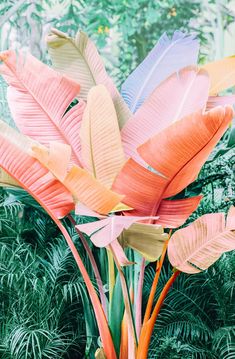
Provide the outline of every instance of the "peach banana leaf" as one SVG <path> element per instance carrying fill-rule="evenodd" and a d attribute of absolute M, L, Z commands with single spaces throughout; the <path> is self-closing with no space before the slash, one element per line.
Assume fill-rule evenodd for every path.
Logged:
<path fill-rule="evenodd" d="M 25 54 L 21 51 L 17 52 L 10 50 L 0 54 L 0 59 L 4 62 L 0 67 L 0 72 L 9 85 L 7 92 L 8 102 L 14 121 L 22 133 L 49 147 L 50 142 L 55 141 L 70 145 L 72 149 L 72 162 L 79 165 L 80 163 L 80 144 L 79 133 L 81 120 L 85 105 L 82 100 L 75 106 L 67 112 L 66 111 L 70 104 L 80 91 L 80 85 L 72 80 L 58 73 L 29 54 Z"/>
<path fill-rule="evenodd" d="M 223 59 L 208 63 L 201 67 L 204 69 L 208 72 L 211 81 L 210 90 L 210 95 L 217 95 L 221 92 L 235 85 L 235 56 L 231 56 Z"/>
<path fill-rule="evenodd" d="M 122 86 L 122 95 L 129 107 L 134 114 L 138 109 L 158 85 L 170 75 L 184 67 L 191 65 L 195 65 L 197 61 L 199 46 L 198 40 L 194 36 L 185 34 L 180 31 L 175 31 L 171 40 L 166 33 L 162 35 L 158 42 L 139 66 L 131 73 Z"/>
<path fill-rule="evenodd" d="M 128 108 L 111 79 L 106 72 L 103 62 L 94 44 L 84 32 L 80 31 L 77 33 L 74 39 L 70 37 L 66 34 L 56 29 L 52 29 L 50 34 L 47 37 L 47 44 L 54 68 L 58 71 L 72 78 L 80 84 L 81 88 L 80 97 L 85 100 L 87 99 L 88 93 L 91 88 L 102 83 L 107 88 L 112 98 L 117 113 L 120 129 L 126 121 L 127 121 L 131 114 Z"/>
<path fill-rule="evenodd" d="M 51 143 L 49 149 L 41 145 L 32 145 L 32 155 L 36 158 L 46 167 L 50 170 L 53 174 L 71 193 L 76 204 L 79 201 L 92 210 L 101 214 L 108 214 L 113 208 L 119 204 L 123 197 L 113 192 L 103 185 L 85 170 L 75 165 L 70 168 L 68 167 L 69 159 L 68 146 L 63 144 Z"/>
<path fill-rule="evenodd" d="M 168 256 L 172 266 L 183 272 L 191 274 L 205 270 L 215 262 L 224 253 L 235 249 L 235 208 L 231 207 L 228 213 L 226 222 L 224 213 L 213 213 L 204 215 L 188 226 L 175 232 L 172 236 L 168 246 Z"/>

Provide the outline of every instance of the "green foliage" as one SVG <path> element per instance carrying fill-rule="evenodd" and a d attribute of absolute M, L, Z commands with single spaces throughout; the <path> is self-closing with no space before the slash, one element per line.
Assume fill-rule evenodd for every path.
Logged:
<path fill-rule="evenodd" d="M 149 354 L 149 358 L 170 358 L 179 359 L 183 358 L 190 359 L 202 359 L 217 358 L 230 359 L 235 356 L 235 317 L 234 313 L 235 293 L 234 289 L 235 283 L 235 254 L 232 252 L 225 255 L 214 265 L 206 271 L 196 275 L 187 275 L 182 273 L 172 287 L 166 299 L 156 323 Z M 149 267 L 145 276 L 144 295 L 145 300 L 147 300 L 154 275 L 153 269 Z M 156 300 L 170 275 L 170 269 L 166 268 L 162 273 L 156 295 Z"/>
<path fill-rule="evenodd" d="M 59 358 L 81 358 L 81 354 L 84 350 L 85 340 L 85 329 L 83 315 L 81 295 L 83 300 L 88 296 L 73 258 L 66 244 L 49 218 L 41 212 L 18 201 L 4 190 L 1 194 L 0 203 L 0 292 L 1 299 L 0 308 L 0 357 L 4 359 L 17 359 L 30 358 L 34 359 Z"/>

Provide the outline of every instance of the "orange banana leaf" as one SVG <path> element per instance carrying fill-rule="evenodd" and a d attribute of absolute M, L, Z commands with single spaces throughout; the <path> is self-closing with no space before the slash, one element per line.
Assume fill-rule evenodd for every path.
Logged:
<path fill-rule="evenodd" d="M 85 205 L 92 210 L 101 214 L 108 214 L 124 197 L 108 189 L 98 181 L 91 175 L 83 169 L 82 169 L 74 165 L 68 173 L 64 181 L 63 182 L 65 186 L 73 195 L 76 201 L 80 201 Z"/>
<path fill-rule="evenodd" d="M 141 157 L 156 171 L 151 171 L 143 167 L 131 159 L 128 160 L 115 180 L 112 189 L 118 193 L 122 193 L 125 197 L 124 202 L 135 209 L 129 214 L 143 216 L 150 215 L 158 215 L 158 209 L 162 199 L 172 196 L 178 193 L 192 182 L 197 176 L 202 166 L 213 148 L 219 140 L 227 128 L 232 119 L 233 115 L 232 108 L 228 107 L 223 108 L 219 107 L 207 113 L 196 112 L 173 124 L 149 140 L 137 149 Z M 197 199 L 193 199 L 190 205 L 193 211 Z M 186 213 L 186 209 L 181 208 L 182 213 Z M 171 213 L 163 212 L 164 216 Z M 187 209 L 189 203 L 185 202 Z"/>
<path fill-rule="evenodd" d="M 187 227 L 186 227 L 175 232 L 172 236 L 168 246 L 168 256 L 170 261 L 173 266 L 183 272 L 191 274 L 200 272 L 207 269 L 210 266 L 224 253 L 235 249 L 235 210 L 234 206 L 229 212 L 226 226 L 224 213 L 219 213 L 207 214 L 201 217 Z"/>
<path fill-rule="evenodd" d="M 83 167 L 91 173 L 103 184 L 108 188 L 110 188 L 116 175 L 124 164 L 125 160 L 118 123 L 116 112 L 110 95 L 106 88 L 102 84 L 94 87 L 88 92 L 87 105 L 85 110 L 83 116 L 80 134 L 82 151 L 81 149 Z"/>
<path fill-rule="evenodd" d="M 172 123 L 192 113 L 205 107 L 207 102 L 209 91 L 209 77 L 205 70 L 200 70 L 195 66 L 190 66 L 178 71 L 179 72 L 173 74 L 160 84 L 145 101 L 141 107 L 137 111 L 127 122 L 121 132 L 124 149 L 126 156 L 136 158 L 136 148 L 151 137 L 166 128 Z"/>
<path fill-rule="evenodd" d="M 72 163 L 80 165 L 80 144 L 79 133 L 83 111 L 84 111 L 85 103 L 81 101 L 66 113 L 66 110 L 79 92 L 81 85 L 66 77 L 61 75 L 29 54 L 24 54 L 21 50 L 17 53 L 11 50 L 0 53 L 0 59 L 4 62 L 0 67 L 0 72 L 9 85 L 7 93 L 8 95 L 8 103 L 14 120 L 17 126 L 23 134 L 27 135 L 44 145 L 48 146 L 50 142 L 55 141 L 70 145 L 72 149 Z"/>
<path fill-rule="evenodd" d="M 111 79 L 106 72 L 103 62 L 94 44 L 83 31 L 79 31 L 73 39 L 66 34 L 56 29 L 51 29 L 51 33 L 47 37 L 47 44 L 54 68 L 58 71 L 72 78 L 81 85 L 81 90 L 80 97 L 86 101 L 89 90 L 94 86 L 102 84 L 107 88 L 112 98 L 117 114 L 120 128 L 128 120 L 131 115 L 131 113 L 128 108 Z"/>
<path fill-rule="evenodd" d="M 130 214 L 136 216 L 149 216 L 152 211 L 154 207 L 160 200 L 162 196 L 162 193 L 168 182 L 167 179 L 154 173 L 143 167 L 132 159 L 129 159 L 124 166 L 116 178 L 112 187 L 115 192 L 125 194 L 124 202 L 135 210 L 125 213 L 126 215 Z"/>
<path fill-rule="evenodd" d="M 175 228 L 179 227 L 184 224 L 187 219 L 197 208 L 203 196 L 196 196 L 194 197 L 177 200 L 161 200 L 161 202 L 157 212 L 159 217 L 157 223 L 164 227 L 171 228 Z"/>
<path fill-rule="evenodd" d="M 54 143 L 50 143 L 50 148 L 49 150 L 44 146 L 33 145 L 31 148 L 34 156 L 46 167 L 50 170 L 56 178 L 60 180 L 63 184 L 71 193 L 76 203 L 80 202 L 91 210 L 103 214 L 107 214 L 118 205 L 123 197 L 110 190 L 103 185 L 85 170 L 77 166 L 73 166 L 72 168 L 68 168 L 70 150 L 67 145 Z"/>
<path fill-rule="evenodd" d="M 210 91 L 210 95 L 216 95 L 221 92 L 235 85 L 235 56 L 231 56 L 214 62 L 211 62 L 201 67 L 208 72 L 211 82 Z"/>
<path fill-rule="evenodd" d="M 152 167 L 168 179 L 168 185 L 163 194 L 163 199 L 172 196 L 178 193 L 196 179 L 199 172 L 212 150 L 224 133 L 232 120 L 233 116 L 233 111 L 231 106 L 217 107 L 206 113 L 197 112 L 173 124 L 138 148 L 138 151 L 142 158 Z"/>

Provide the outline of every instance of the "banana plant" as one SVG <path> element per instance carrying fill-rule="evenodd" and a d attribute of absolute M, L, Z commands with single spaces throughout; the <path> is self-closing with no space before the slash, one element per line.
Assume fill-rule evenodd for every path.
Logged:
<path fill-rule="evenodd" d="M 150 53 L 124 83 L 121 95 L 107 73 L 95 46 L 85 33 L 79 31 L 74 39 L 53 28 L 47 39 L 54 70 L 27 53 L 10 50 L 0 53 L 0 72 L 9 85 L 7 96 L 12 116 L 21 134 L 0 121 L 0 162 L 2 183 L 21 186 L 33 196 L 52 218 L 63 234 L 72 252 L 86 284 L 98 325 L 102 346 L 96 353 L 97 358 L 147 359 L 148 348 L 154 324 L 168 290 L 181 271 L 188 265 L 187 253 L 198 253 L 202 246 L 202 264 L 196 255 L 189 264 L 200 270 L 204 270 L 225 251 L 234 249 L 234 209 L 228 214 L 227 227 L 221 225 L 219 232 L 229 232 L 224 245 L 215 232 L 209 230 L 207 239 L 200 239 L 205 234 L 187 227 L 189 232 L 183 246 L 177 239 L 181 232 L 175 232 L 170 240 L 170 234 L 163 230 L 179 228 L 196 209 L 202 197 L 197 196 L 180 200 L 172 198 L 196 179 L 202 166 L 215 146 L 228 128 L 233 118 L 232 100 L 219 94 L 235 84 L 235 70 L 234 57 L 200 67 L 197 66 L 199 43 L 193 36 L 176 31 L 171 40 L 164 34 Z M 92 265 L 97 283 L 98 294 L 69 234 L 61 221 L 66 215 L 77 230 Z M 109 294 L 105 295 L 99 268 L 83 233 L 87 233 L 96 247 L 105 247 L 107 252 L 109 275 Z M 166 285 L 152 312 L 154 295 L 169 242 L 169 256 L 175 269 L 172 277 Z M 146 262 L 157 262 L 156 272 L 142 324 L 142 287 Z M 77 224 L 73 217 L 74 209 L 76 214 L 94 218 L 91 223 Z M 116 298 L 122 298 L 120 309 L 115 313 Z M 205 252 L 211 253 L 208 260 L 204 266 L 203 256 Z M 223 218 L 221 213 L 211 223 Z M 138 254 L 142 259 L 138 263 Z M 76 98 L 76 104 L 71 105 Z"/>

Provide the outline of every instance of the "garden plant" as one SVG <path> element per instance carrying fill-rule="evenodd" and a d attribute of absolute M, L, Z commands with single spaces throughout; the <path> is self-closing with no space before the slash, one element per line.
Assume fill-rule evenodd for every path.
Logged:
<path fill-rule="evenodd" d="M 19 131 L 7 125 L 4 121 L 0 121 L 0 150 L 1 182 L 13 189 L 21 187 L 38 202 L 37 206 L 47 213 L 57 226 L 66 240 L 84 280 L 86 287 L 80 285 L 79 290 L 88 292 L 90 301 L 83 302 L 88 339 L 97 323 L 100 340 L 94 353 L 87 342 L 87 357 L 114 359 L 145 359 L 148 355 L 151 337 L 158 322 L 159 314 L 170 292 L 172 284 L 182 277 L 185 281 L 192 276 L 206 270 L 225 253 L 235 249 L 235 209 L 232 205 L 227 212 L 205 213 L 194 221 L 181 228 L 202 201 L 201 191 L 194 195 L 187 195 L 197 183 L 200 170 L 210 156 L 220 157 L 230 148 L 232 140 L 215 154 L 210 154 L 232 124 L 234 96 L 225 94 L 226 90 L 235 85 L 235 57 L 227 58 L 201 66 L 197 65 L 199 46 L 197 39 L 192 35 L 176 31 L 170 39 L 165 33 L 144 60 L 129 76 L 123 84 L 120 93 L 106 71 L 94 43 L 80 30 L 74 39 L 59 30 L 53 29 L 46 39 L 53 66 L 49 67 L 28 53 L 21 51 L 7 50 L 0 54 L 1 61 L 0 72 L 8 84 L 7 98 L 13 119 Z M 166 271 L 166 254 L 169 258 L 171 275 L 163 284 L 159 282 L 160 275 Z M 90 263 L 81 256 L 84 250 L 72 240 L 75 230 L 78 234 Z M 146 273 L 150 281 L 147 299 L 142 292 Z M 95 283 L 89 272 L 91 268 L 94 274 Z M 51 357 L 49 349 L 44 356 Z"/>

